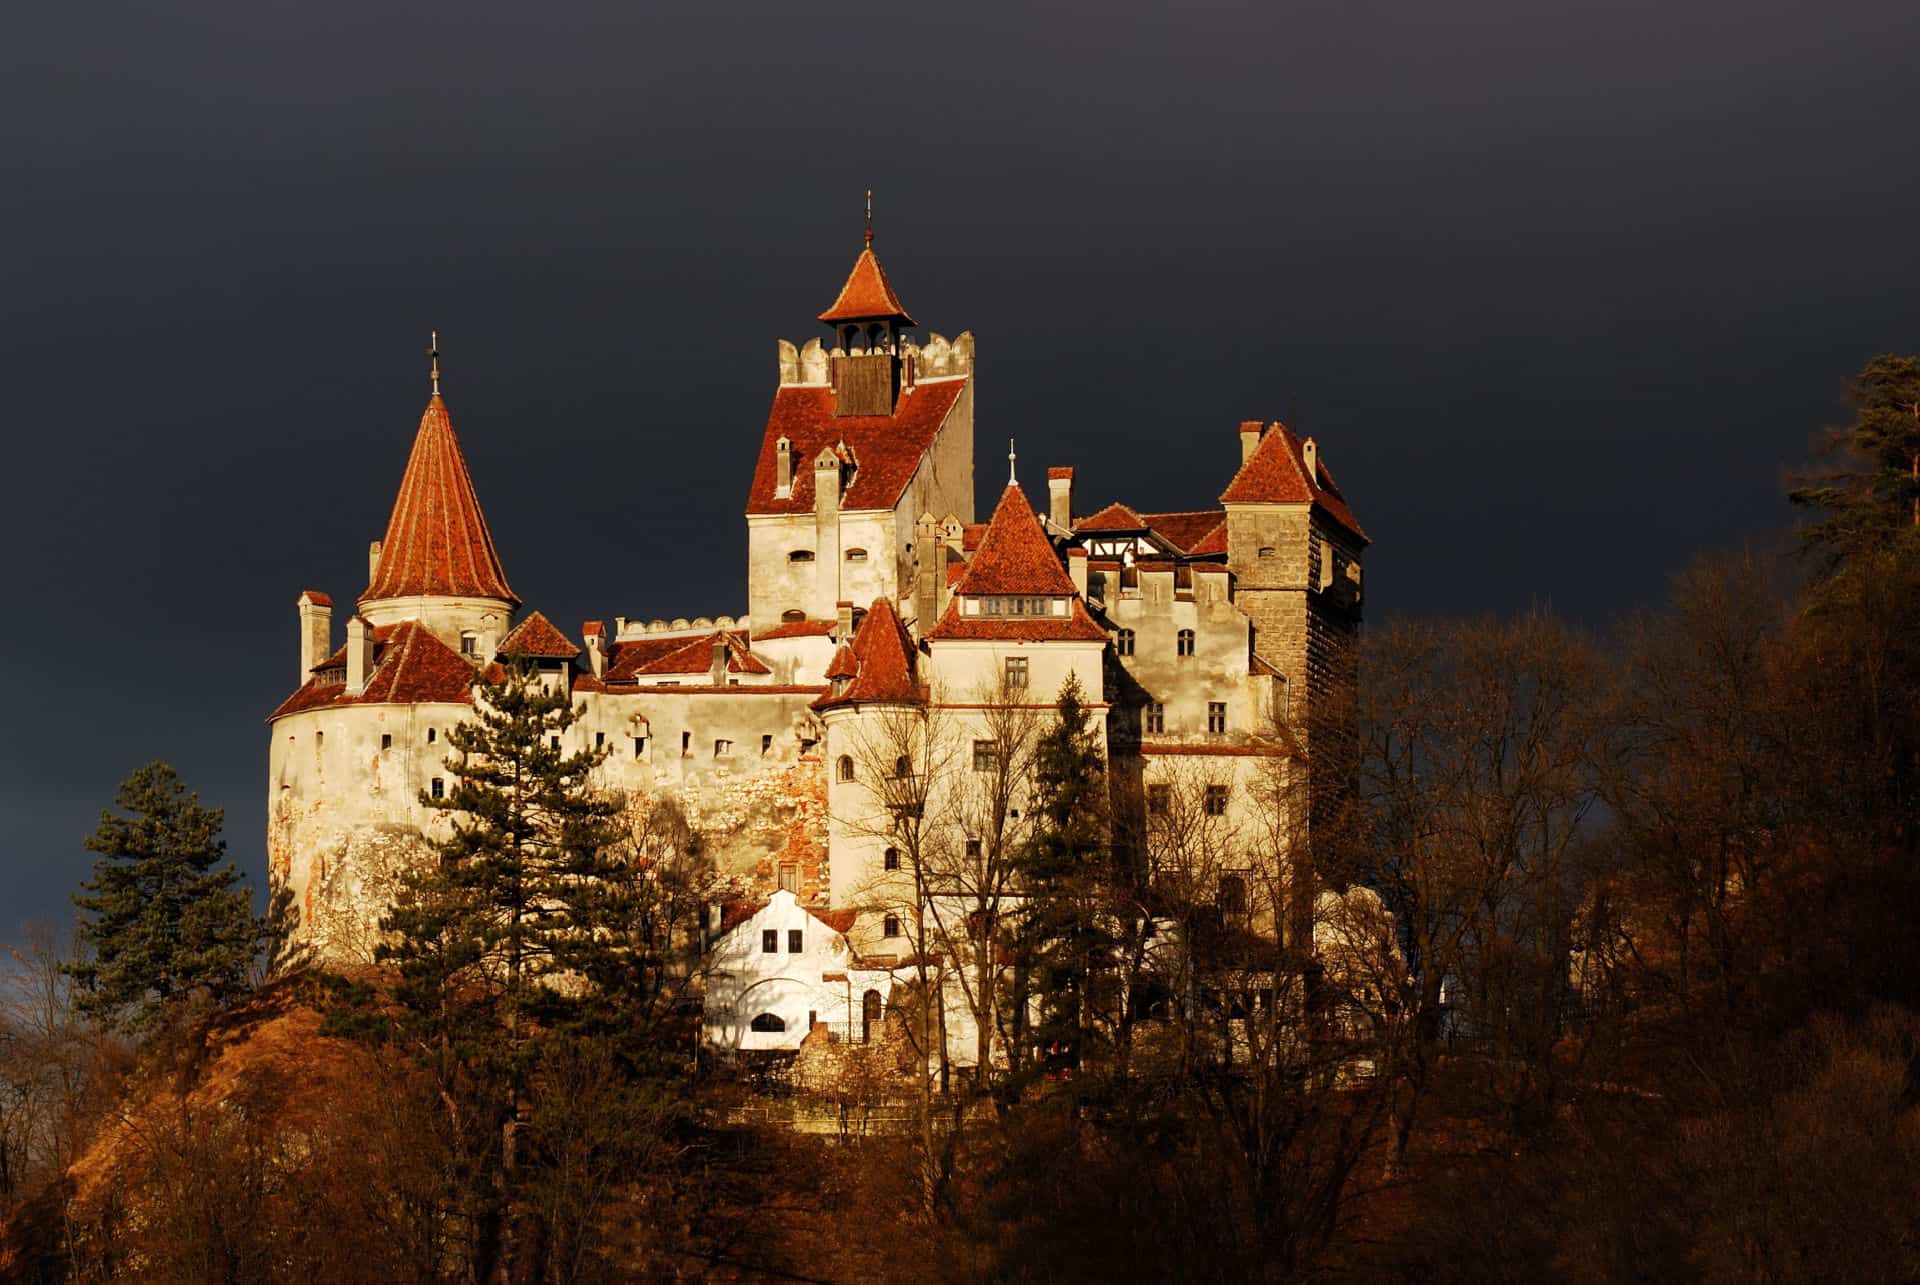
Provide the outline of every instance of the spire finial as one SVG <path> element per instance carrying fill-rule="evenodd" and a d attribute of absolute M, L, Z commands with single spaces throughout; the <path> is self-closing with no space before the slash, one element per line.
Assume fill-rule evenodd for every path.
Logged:
<path fill-rule="evenodd" d="M 865 244 L 869 249 L 873 242 L 873 192 L 869 188 L 866 192 L 866 213 Z"/>
<path fill-rule="evenodd" d="M 1010 437 L 1009 444 L 1009 487 L 1017 485 L 1017 478 L 1015 470 L 1016 458 L 1014 447 L 1014 440 Z"/>
<path fill-rule="evenodd" d="M 437 398 L 440 394 L 438 360 L 439 355 L 438 346 L 437 330 L 432 330 L 430 334 L 430 344 L 427 354 L 430 359 L 430 373 L 432 393 Z"/>

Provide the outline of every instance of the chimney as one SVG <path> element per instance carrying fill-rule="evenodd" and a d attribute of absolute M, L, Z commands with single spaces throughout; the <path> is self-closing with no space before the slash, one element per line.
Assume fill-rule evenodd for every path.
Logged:
<path fill-rule="evenodd" d="M 583 636 L 590 671 L 595 678 L 604 678 L 607 655 L 606 627 L 603 621 L 594 620 L 586 622 L 583 626 Z"/>
<path fill-rule="evenodd" d="M 925 513 L 915 523 L 916 551 L 916 574 L 914 604 L 917 631 L 923 635 L 932 628 L 936 620 L 937 587 L 936 576 L 944 576 L 945 552 L 939 537 L 940 523 L 931 513 Z"/>
<path fill-rule="evenodd" d="M 365 690 L 372 666 L 373 644 L 369 626 L 364 618 L 356 614 L 346 624 L 346 695 L 358 696 Z"/>
<path fill-rule="evenodd" d="M 368 554 L 368 568 L 369 584 L 371 585 L 377 576 L 382 552 L 382 542 L 377 540 L 370 543 Z"/>
<path fill-rule="evenodd" d="M 1073 469 L 1069 467 L 1048 469 L 1049 517 L 1054 526 L 1062 532 L 1070 532 L 1071 524 L 1073 481 Z"/>
<path fill-rule="evenodd" d="M 1309 483 L 1317 489 L 1319 485 L 1319 474 L 1317 464 L 1317 445 L 1313 437 L 1307 437 L 1302 444 L 1302 453 L 1305 470 Z"/>
<path fill-rule="evenodd" d="M 776 446 L 776 496 L 782 498 L 790 497 L 792 493 L 793 475 L 793 451 L 791 441 L 784 435 L 778 439 Z"/>
<path fill-rule="evenodd" d="M 709 676 L 711 686 L 722 687 L 727 686 L 727 679 L 729 656 L 729 649 L 724 632 L 714 635 L 711 666 Z"/>
<path fill-rule="evenodd" d="M 297 601 L 300 635 L 298 684 L 303 685 L 310 680 L 313 667 L 328 659 L 331 653 L 330 632 L 332 605 L 330 597 L 318 591 L 308 590 L 302 593 Z"/>
<path fill-rule="evenodd" d="M 1067 549 L 1067 568 L 1077 594 L 1084 600 L 1088 590 L 1089 565 L 1087 552 L 1084 548 L 1076 546 Z"/>
<path fill-rule="evenodd" d="M 839 601 L 836 606 L 836 642 L 845 642 L 851 639 L 853 631 L 853 604 L 849 601 Z"/>
<path fill-rule="evenodd" d="M 1263 434 L 1262 425 L 1257 421 L 1242 421 L 1239 430 L 1241 445 L 1241 460 L 1243 465 L 1250 457 L 1258 446 Z"/>

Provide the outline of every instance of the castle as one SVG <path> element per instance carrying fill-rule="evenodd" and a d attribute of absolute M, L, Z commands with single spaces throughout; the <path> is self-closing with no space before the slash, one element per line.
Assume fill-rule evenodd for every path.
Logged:
<path fill-rule="evenodd" d="M 832 339 L 778 343 L 778 381 L 747 494 L 747 611 L 736 617 L 586 621 L 573 638 L 511 590 L 438 386 L 438 367 L 383 539 L 370 546 L 368 580 L 336 646 L 331 598 L 312 589 L 298 596 L 298 687 L 270 716 L 268 859 L 272 886 L 292 892 L 303 946 L 341 963 L 371 958 L 380 916 L 445 816 L 420 802 L 449 788 L 445 730 L 470 715 L 477 670 L 498 657 L 534 662 L 582 711 L 568 735 L 607 752 L 597 785 L 641 797 L 673 796 L 686 811 L 739 895 L 716 919 L 708 1036 L 733 1047 L 790 1047 L 826 1013 L 869 1024 L 903 958 L 900 860 L 885 819 L 886 745 L 900 719 L 939 720 L 960 752 L 919 766 L 950 781 L 990 768 L 995 710 L 1050 710 L 1069 678 L 1077 682 L 1129 807 L 1165 811 L 1174 784 L 1193 785 L 1209 817 L 1241 809 L 1262 766 L 1296 754 L 1316 709 L 1340 698 L 1360 617 L 1360 563 L 1367 539 L 1316 447 L 1281 424 L 1244 423 L 1220 446 L 1225 484 L 1216 509 L 1161 512 L 1117 502 L 1083 513 L 1070 467 L 1047 470 L 1045 510 L 1036 511 L 1010 467 L 986 522 L 974 521 L 975 340 L 970 333 L 922 340 L 875 255 L 871 234 L 822 322 Z M 1223 907 L 1246 898 L 1230 859 L 1212 874 Z"/>

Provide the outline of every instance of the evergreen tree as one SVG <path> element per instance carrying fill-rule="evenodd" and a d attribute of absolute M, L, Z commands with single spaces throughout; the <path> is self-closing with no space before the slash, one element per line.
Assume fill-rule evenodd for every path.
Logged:
<path fill-rule="evenodd" d="M 1869 362 L 1851 384 L 1848 394 L 1856 412 L 1853 424 L 1834 433 L 1831 445 L 1837 467 L 1809 478 L 1788 494 L 1793 503 L 1821 511 L 1822 519 L 1804 532 L 1808 543 L 1823 547 L 1839 561 L 1920 537 L 1920 357 L 1881 355 Z"/>
<path fill-rule="evenodd" d="M 1022 884 L 1026 899 L 1020 934 L 1020 960 L 1040 1009 L 1028 1043 L 1040 1051 L 1043 1065 L 1076 1068 L 1087 1053 L 1097 1008 L 1105 998 L 1098 993 L 1112 944 L 1106 916 L 1110 852 L 1106 768 L 1077 680 L 1070 676 L 1059 695 L 1054 723 L 1040 735 L 1034 756 L 1033 837 L 1022 857 Z M 1025 1021 L 1024 1003 L 1016 1002 L 1015 1022 Z"/>
<path fill-rule="evenodd" d="M 263 922 L 253 913 L 251 892 L 225 857 L 222 809 L 204 807 L 167 763 L 153 762 L 135 771 L 117 790 L 116 805 L 125 816 L 107 811 L 85 846 L 100 855 L 91 878 L 73 900 L 85 917 L 79 929 L 86 956 L 69 970 L 80 984 L 79 1008 L 97 1019 L 139 1030 L 154 1026 L 175 1003 L 198 995 L 222 1002 L 245 990 L 247 971 L 263 940 Z"/>

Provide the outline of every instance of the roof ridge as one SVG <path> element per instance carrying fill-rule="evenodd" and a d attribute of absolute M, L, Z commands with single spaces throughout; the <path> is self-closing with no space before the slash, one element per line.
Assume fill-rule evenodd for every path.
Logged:
<path fill-rule="evenodd" d="M 1010 482 L 998 502 L 979 546 L 954 590 L 956 595 L 1009 594 L 1072 595 L 1077 592 L 1018 482 Z"/>

